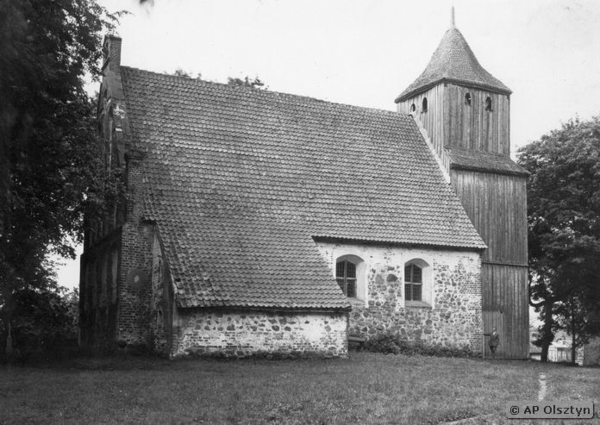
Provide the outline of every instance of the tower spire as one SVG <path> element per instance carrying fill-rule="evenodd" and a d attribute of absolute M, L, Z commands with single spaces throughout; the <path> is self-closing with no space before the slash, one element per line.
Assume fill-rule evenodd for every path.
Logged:
<path fill-rule="evenodd" d="M 451 23 L 450 28 L 456 28 L 455 23 L 455 12 L 454 5 L 452 5 L 451 10 Z"/>

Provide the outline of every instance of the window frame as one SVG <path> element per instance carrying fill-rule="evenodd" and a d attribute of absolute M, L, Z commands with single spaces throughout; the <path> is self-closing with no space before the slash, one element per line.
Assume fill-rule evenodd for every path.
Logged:
<path fill-rule="evenodd" d="M 414 263 L 409 263 L 405 265 L 405 278 L 404 283 L 405 301 L 414 301 L 423 302 L 423 268 L 418 265 Z M 418 270 L 418 281 L 415 281 L 415 270 Z M 418 299 L 415 298 L 415 288 L 418 288 Z M 410 276 L 407 276 L 407 270 L 410 270 Z M 408 287 L 411 290 L 407 290 Z"/>
<path fill-rule="evenodd" d="M 336 271 L 335 275 L 337 282 L 345 296 L 349 298 L 358 298 L 357 265 L 356 263 L 347 259 L 342 259 L 337 261 L 336 262 Z M 342 276 L 338 275 L 341 263 L 343 266 L 343 271 Z M 353 287 L 352 295 L 350 295 L 349 287 Z M 352 274 L 354 276 L 348 276 L 348 274 Z M 353 267 L 349 267 L 350 264 Z"/>
<path fill-rule="evenodd" d="M 426 308 L 431 309 L 435 308 L 435 290 L 434 292 L 435 279 L 432 264 L 432 258 L 426 258 L 418 256 L 417 257 L 413 257 L 404 262 L 402 287 L 404 299 L 404 306 L 407 308 Z M 407 275 L 406 270 L 411 264 L 421 269 L 421 296 L 420 300 L 415 300 L 411 293 L 407 295 L 406 286 L 408 284 L 418 284 L 418 282 L 412 282 L 413 278 L 412 276 Z"/>
<path fill-rule="evenodd" d="M 359 255 L 355 254 L 355 250 L 345 249 L 340 249 L 340 251 L 333 255 L 331 269 L 333 278 L 337 280 L 337 263 L 344 261 L 348 261 L 356 266 L 356 297 L 348 297 L 345 292 L 344 295 L 349 302 L 354 306 L 368 307 L 368 300 L 369 296 L 368 292 L 367 273 L 366 262 Z"/>

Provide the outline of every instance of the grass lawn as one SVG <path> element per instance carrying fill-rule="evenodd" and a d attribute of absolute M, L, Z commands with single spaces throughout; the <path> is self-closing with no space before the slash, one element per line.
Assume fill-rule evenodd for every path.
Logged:
<path fill-rule="evenodd" d="M 113 358 L 78 360 L 47 367 L 0 367 L 0 423 L 16 424 L 35 423 L 195 423 L 287 424 L 440 423 L 479 416 L 474 423 L 518 423 L 504 419 L 506 401 L 537 401 L 540 373 L 546 374 L 547 400 L 578 399 L 600 403 L 600 368 L 582 368 L 522 361 L 497 361 L 360 353 L 351 353 L 349 359 L 280 361 L 256 360 L 221 361 L 215 360 L 190 360 L 172 361 L 149 358 Z"/>

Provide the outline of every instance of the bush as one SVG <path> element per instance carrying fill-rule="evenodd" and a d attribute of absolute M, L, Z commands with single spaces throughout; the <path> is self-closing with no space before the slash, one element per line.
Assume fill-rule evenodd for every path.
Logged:
<path fill-rule="evenodd" d="M 52 291 L 24 290 L 15 294 L 15 310 L 12 322 L 12 332 L 13 346 L 15 351 L 9 360 L 22 363 L 31 360 L 59 357 L 77 349 L 77 342 L 78 330 L 77 326 L 78 310 L 78 298 L 76 292 L 64 294 Z M 7 338 L 8 327 L 3 323 L 0 327 L 0 337 L 4 343 Z M 3 343 L 1 348 L 5 348 Z"/>
<path fill-rule="evenodd" d="M 443 357 L 457 357 L 480 358 L 481 354 L 472 352 L 468 346 L 464 346 L 460 348 L 451 347 L 447 347 L 437 344 L 425 344 L 422 340 L 410 341 L 390 332 L 377 335 L 365 341 L 364 347 L 367 351 L 389 354 L 417 355 Z"/>

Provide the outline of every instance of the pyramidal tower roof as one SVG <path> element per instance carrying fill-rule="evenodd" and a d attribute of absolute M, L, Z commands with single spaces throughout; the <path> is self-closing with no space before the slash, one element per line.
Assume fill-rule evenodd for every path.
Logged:
<path fill-rule="evenodd" d="M 445 34 L 423 73 L 396 98 L 397 103 L 426 90 L 442 82 L 446 82 L 478 88 L 502 94 L 512 94 L 511 90 L 499 80 L 486 71 L 479 63 L 464 37 L 454 24 L 454 12 L 452 8 L 452 18 L 451 25 Z"/>

